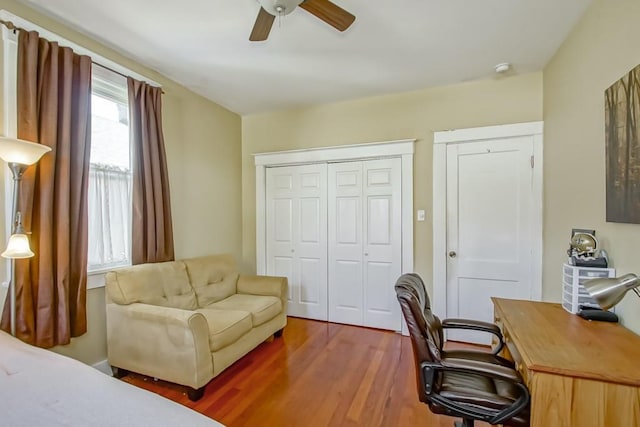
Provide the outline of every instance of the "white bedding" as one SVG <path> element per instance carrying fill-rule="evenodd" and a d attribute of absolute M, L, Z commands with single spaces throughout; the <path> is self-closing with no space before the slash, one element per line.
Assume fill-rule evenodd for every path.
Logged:
<path fill-rule="evenodd" d="M 179 404 L 106 375 L 89 366 L 70 358 L 23 343 L 0 330 L 0 425 L 9 427 L 18 426 L 155 426 L 221 427 L 221 424 Z"/>

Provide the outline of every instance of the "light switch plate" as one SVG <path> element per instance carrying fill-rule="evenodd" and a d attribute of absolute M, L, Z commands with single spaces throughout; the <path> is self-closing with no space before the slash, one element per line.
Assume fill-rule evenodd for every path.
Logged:
<path fill-rule="evenodd" d="M 425 221 L 425 210 L 418 210 L 417 213 L 417 221 Z"/>

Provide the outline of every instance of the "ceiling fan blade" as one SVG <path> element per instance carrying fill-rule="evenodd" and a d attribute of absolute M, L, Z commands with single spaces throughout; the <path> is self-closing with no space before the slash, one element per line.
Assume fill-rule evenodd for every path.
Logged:
<path fill-rule="evenodd" d="M 273 24 L 275 17 L 267 12 L 262 6 L 257 17 L 252 31 L 249 40 L 252 41 L 263 41 L 267 39 Z"/>
<path fill-rule="evenodd" d="M 340 31 L 346 30 L 355 20 L 355 16 L 328 0 L 307 0 L 298 5 L 302 8 Z"/>

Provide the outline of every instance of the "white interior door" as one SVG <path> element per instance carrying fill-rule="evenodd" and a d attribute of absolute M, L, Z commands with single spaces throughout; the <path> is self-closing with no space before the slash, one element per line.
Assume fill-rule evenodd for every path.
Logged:
<path fill-rule="evenodd" d="M 328 170 L 329 242 L 329 320 L 334 322 L 361 325 L 398 331 L 401 326 L 401 317 L 393 286 L 401 273 L 402 253 L 402 227 L 401 162 L 400 158 L 329 164 Z"/>
<path fill-rule="evenodd" d="M 289 282 L 289 292 L 288 311 L 289 315 L 327 321 L 327 226 L 326 203 L 327 191 L 326 164 L 317 164 L 290 167 L 268 168 L 266 172 L 266 180 L 267 222 L 266 226 L 267 274 L 287 277 Z"/>
<path fill-rule="evenodd" d="M 533 155 L 533 142 L 531 137 L 515 137 L 488 141 L 447 145 L 447 276 L 447 316 L 492 321 L 493 317 L 493 307 L 490 297 L 494 296 L 507 298 L 532 299 L 532 293 L 534 228 Z M 481 333 L 452 331 L 447 335 L 449 339 L 489 344 L 491 337 Z"/>

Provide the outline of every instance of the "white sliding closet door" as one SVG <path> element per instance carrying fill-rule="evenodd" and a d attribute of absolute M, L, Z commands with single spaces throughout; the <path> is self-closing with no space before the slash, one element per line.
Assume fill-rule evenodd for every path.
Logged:
<path fill-rule="evenodd" d="M 327 321 L 327 188 L 326 164 L 315 164 L 298 166 L 270 168 L 266 170 L 266 213 L 267 275 L 287 276 L 289 285 L 288 315 Z"/>
<path fill-rule="evenodd" d="M 401 314 L 394 287 L 395 283 L 402 271 L 402 216 L 401 185 L 401 159 L 372 160 L 364 163 L 363 174 L 365 213 L 364 218 L 365 267 L 364 265 L 365 299 L 364 326 L 395 330 L 401 330 Z"/>
<path fill-rule="evenodd" d="M 329 321 L 357 325 L 362 325 L 364 321 L 363 309 L 364 305 L 363 266 L 364 251 L 363 232 L 362 162 L 330 163 L 328 171 L 328 181 L 329 195 L 328 199 L 329 213 L 328 236 L 329 253 Z"/>
<path fill-rule="evenodd" d="M 399 331 L 401 325 L 400 311 L 393 287 L 402 270 L 402 239 L 401 160 L 390 159 L 330 164 L 328 174 L 329 240 L 329 321 L 360 325 Z"/>

